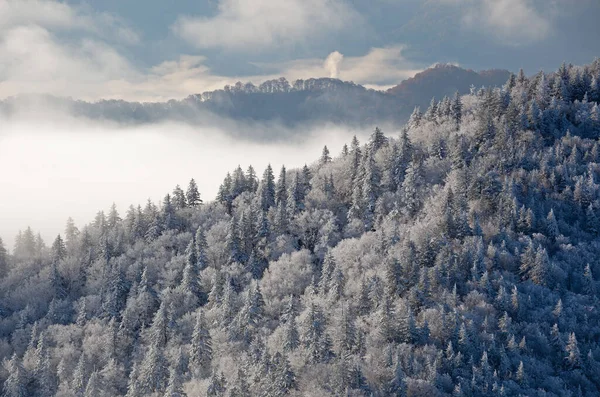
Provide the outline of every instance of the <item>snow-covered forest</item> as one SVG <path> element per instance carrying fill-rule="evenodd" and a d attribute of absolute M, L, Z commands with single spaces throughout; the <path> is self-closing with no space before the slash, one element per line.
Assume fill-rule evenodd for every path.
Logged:
<path fill-rule="evenodd" d="M 80 229 L 70 218 L 63 233 L 47 244 L 30 227 L 19 233 L 10 254 L 0 242 L 0 345 L 2 393 L 5 397 L 30 396 L 190 396 L 599 396 L 600 390 L 600 109 L 600 59 L 587 66 L 562 65 L 555 73 L 513 74 L 501 89 L 473 88 L 470 95 L 432 100 L 428 109 L 415 110 L 404 130 L 392 133 L 375 128 L 368 143 L 355 139 L 342 148 L 324 148 L 320 158 L 301 169 L 256 170 L 247 164 L 226 175 L 215 200 L 202 196 L 193 180 L 179 185 L 160 202 L 132 206 L 121 215 L 114 206 Z M 198 178 L 211 170 L 197 170 Z"/>

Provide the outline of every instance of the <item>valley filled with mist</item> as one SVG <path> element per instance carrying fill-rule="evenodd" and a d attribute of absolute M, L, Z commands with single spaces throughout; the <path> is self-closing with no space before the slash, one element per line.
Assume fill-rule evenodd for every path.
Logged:
<path fill-rule="evenodd" d="M 212 126 L 194 127 L 188 124 L 169 122 L 138 126 L 76 118 L 68 114 L 54 113 L 46 120 L 23 116 L 0 120 L 0 168 L 11 170 L 3 179 L 3 190 L 10 193 L 4 197 L 0 206 L 0 236 L 11 249 L 17 232 L 30 227 L 47 241 L 51 241 L 63 231 L 66 220 L 70 217 L 81 227 L 102 210 L 107 211 L 114 202 L 122 213 L 131 205 L 145 204 L 148 198 L 158 203 L 175 184 L 185 185 L 194 177 L 204 200 L 214 200 L 224 175 L 236 165 L 246 168 L 250 165 L 262 170 L 270 163 L 276 170 L 284 164 L 290 167 L 301 167 L 319 154 L 323 145 L 328 145 L 336 152 L 354 135 L 368 136 L 369 131 L 329 125 L 293 129 L 272 123 L 249 126 L 231 121 Z M 268 142 L 261 138 L 261 134 L 292 137 Z"/>

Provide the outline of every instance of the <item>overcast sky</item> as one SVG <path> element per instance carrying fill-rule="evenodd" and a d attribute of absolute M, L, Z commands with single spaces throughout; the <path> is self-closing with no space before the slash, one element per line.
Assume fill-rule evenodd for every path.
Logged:
<path fill-rule="evenodd" d="M 504 68 L 515 71 L 522 67 L 529 73 L 554 70 L 563 60 L 577 64 L 591 62 L 600 52 L 600 0 L 203 0 L 104 0 L 100 1 L 0 0 L 0 98 L 22 93 L 41 92 L 86 99 L 117 98 L 136 100 L 164 100 L 222 87 L 237 80 L 258 82 L 283 75 L 289 79 L 331 76 L 378 88 L 391 86 L 436 62 L 449 62 L 473 69 Z"/>

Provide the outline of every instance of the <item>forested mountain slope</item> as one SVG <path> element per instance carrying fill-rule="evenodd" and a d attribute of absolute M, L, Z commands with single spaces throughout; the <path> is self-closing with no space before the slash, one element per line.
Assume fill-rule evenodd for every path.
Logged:
<path fill-rule="evenodd" d="M 49 248 L 29 229 L 19 235 L 11 256 L 2 250 L 0 353 L 5 363 L 1 376 L 4 396 L 200 396 L 500 396 L 597 396 L 600 392 L 599 234 L 600 132 L 600 60 L 584 67 L 562 66 L 556 73 L 512 76 L 503 88 L 479 90 L 472 95 L 434 102 L 423 114 L 415 110 L 407 127 L 396 137 L 386 136 L 377 128 L 365 145 L 355 140 L 334 157 L 325 147 L 321 159 L 301 169 L 273 171 L 269 166 L 259 179 L 254 170 L 237 168 L 225 178 L 216 200 L 203 203 L 193 181 L 185 191 L 178 187 L 161 202 L 131 207 L 121 218 L 114 208 L 78 231 L 71 221 Z"/>
<path fill-rule="evenodd" d="M 377 124 L 403 125 L 416 105 L 426 107 L 432 97 L 442 98 L 457 91 L 462 94 L 468 93 L 470 86 L 501 86 L 509 76 L 509 71 L 484 71 L 479 73 L 448 65 L 439 65 L 423 72 L 386 92 L 368 89 L 360 85 L 331 78 L 317 78 L 289 82 L 284 78 L 266 81 L 257 86 L 251 83 L 238 83 L 223 89 L 192 95 L 182 100 L 171 100 L 167 102 L 143 103 L 118 100 L 103 100 L 94 103 L 64 98 L 30 96 L 10 98 L 0 102 L 0 113 L 11 114 L 23 109 L 47 108 L 63 110 L 77 117 L 114 121 L 125 123 L 148 123 L 164 121 L 177 121 L 201 125 L 215 123 L 215 117 L 246 122 L 273 122 L 288 126 L 304 126 L 323 122 L 355 126 L 369 126 Z"/>

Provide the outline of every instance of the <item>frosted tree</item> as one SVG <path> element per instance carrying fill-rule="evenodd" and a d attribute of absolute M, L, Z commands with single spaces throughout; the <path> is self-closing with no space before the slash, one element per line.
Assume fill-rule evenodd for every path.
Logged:
<path fill-rule="evenodd" d="M 458 92 L 456 92 L 452 100 L 451 107 L 451 115 L 452 119 L 455 124 L 457 130 L 459 129 L 462 118 L 463 105 L 462 104 L 461 98 Z"/>
<path fill-rule="evenodd" d="M 423 115 L 421 111 L 419 106 L 415 107 L 409 119 L 408 124 L 407 124 L 410 129 L 414 129 L 420 126 L 423 116 Z"/>
<path fill-rule="evenodd" d="M 369 148 L 371 152 L 375 153 L 381 148 L 387 145 L 388 141 L 387 137 L 384 134 L 379 127 L 375 127 L 375 128 L 369 139 Z"/>
<path fill-rule="evenodd" d="M 8 376 L 4 382 L 3 387 L 3 396 L 8 397 L 26 397 L 29 395 L 26 387 L 27 379 L 25 371 L 16 353 L 13 353 L 12 358 L 5 363 L 5 367 L 8 373 Z"/>
<path fill-rule="evenodd" d="M 200 301 L 203 304 L 202 293 L 200 283 L 198 264 L 200 261 L 197 255 L 197 249 L 194 240 L 191 240 L 185 252 L 186 256 L 186 263 L 183 272 L 183 277 L 180 285 L 183 292 L 187 294 L 191 300 L 190 304 Z"/>
<path fill-rule="evenodd" d="M 165 392 L 164 397 L 185 397 L 187 396 L 183 389 L 183 385 L 181 369 L 181 362 L 183 359 L 181 356 L 181 351 L 179 351 L 178 355 L 175 360 L 174 364 L 170 366 L 169 373 L 169 379 L 167 387 Z"/>
<path fill-rule="evenodd" d="M 100 377 L 97 371 L 93 371 L 88 380 L 84 394 L 84 397 L 96 397 L 101 394 L 102 386 Z"/>
<path fill-rule="evenodd" d="M 262 179 L 258 188 L 258 195 L 260 199 L 261 207 L 264 211 L 268 211 L 269 208 L 275 205 L 275 181 L 273 172 L 270 163 L 265 170 Z"/>
<path fill-rule="evenodd" d="M 185 192 L 182 189 L 179 185 L 176 185 L 176 186 L 173 192 L 172 201 L 173 206 L 174 205 L 175 209 L 182 209 L 187 207 L 187 201 Z"/>
<path fill-rule="evenodd" d="M 192 178 L 189 183 L 186 193 L 186 197 L 187 203 L 190 207 L 196 207 L 202 204 L 202 202 L 199 191 L 198 192 L 198 187 L 194 179 Z"/>
<path fill-rule="evenodd" d="M 596 293 L 596 290 L 595 281 L 593 277 L 592 271 L 589 263 L 585 265 L 583 276 L 583 289 L 584 291 L 588 296 L 595 297 Z"/>
<path fill-rule="evenodd" d="M 294 216 L 298 212 L 304 209 L 302 193 L 299 172 L 293 174 L 291 182 L 288 188 L 287 212 L 290 216 Z"/>
<path fill-rule="evenodd" d="M 219 374 L 214 370 L 209 382 L 206 394 L 207 397 L 225 397 L 226 389 L 226 385 L 224 381 L 224 377 L 222 373 L 220 377 Z"/>
<path fill-rule="evenodd" d="M 300 337 L 297 326 L 295 317 L 292 316 L 283 326 L 283 343 L 282 347 L 285 352 L 290 352 L 295 350 L 299 347 L 300 343 Z"/>
<path fill-rule="evenodd" d="M 381 179 L 380 172 L 375 162 L 373 150 L 368 150 L 365 155 L 364 174 L 362 185 L 362 202 L 364 205 L 363 221 L 365 225 L 365 229 L 368 230 L 372 228 L 374 222 L 374 218 L 376 203 L 378 197 L 379 189 L 378 189 Z"/>
<path fill-rule="evenodd" d="M 320 165 L 324 165 L 331 162 L 332 160 L 329 149 L 328 150 L 327 146 L 324 146 L 322 152 L 319 162 Z"/>
<path fill-rule="evenodd" d="M 54 263 L 56 263 L 65 258 L 67 254 L 67 252 L 65 244 L 59 233 L 54 241 L 52 245 L 52 259 Z"/>
<path fill-rule="evenodd" d="M 554 213 L 555 212 L 551 209 L 547 217 L 546 222 L 546 226 L 547 236 L 553 241 L 557 240 L 556 239 L 560 234 L 560 233 L 556 219 Z"/>
<path fill-rule="evenodd" d="M 213 358 L 212 347 L 212 339 L 208 330 L 204 317 L 204 313 L 200 311 L 197 317 L 192 337 L 190 352 L 190 363 L 192 371 L 197 378 L 205 378 L 209 376 Z"/>
<path fill-rule="evenodd" d="M 401 187 L 403 203 L 407 212 L 410 216 L 414 216 L 419 209 L 421 201 L 419 193 L 419 188 L 421 177 L 421 166 L 418 160 L 412 161 L 406 170 L 405 177 Z"/>
<path fill-rule="evenodd" d="M 287 358 L 278 351 L 274 356 L 272 362 L 272 368 L 268 382 L 266 393 L 267 396 L 281 396 L 288 395 L 290 391 L 296 387 L 296 377 L 291 367 Z"/>
<path fill-rule="evenodd" d="M 167 362 L 164 353 L 164 349 L 159 340 L 157 339 L 152 339 L 142 362 L 139 368 L 139 386 L 141 391 L 143 391 L 143 395 L 158 392 L 163 392 L 166 387 L 168 373 L 167 372 Z"/>
<path fill-rule="evenodd" d="M 569 336 L 568 342 L 565 348 L 567 355 L 565 359 L 568 367 L 572 369 L 575 368 L 579 368 L 581 365 L 581 357 L 576 337 L 573 331 Z"/>
<path fill-rule="evenodd" d="M 37 390 L 37 395 L 41 397 L 51 396 L 54 394 L 56 383 L 53 372 L 50 365 L 50 359 L 46 341 L 46 333 L 42 332 L 39 337 L 35 355 L 35 365 L 34 370 L 35 382 L 35 386 Z"/>
<path fill-rule="evenodd" d="M 547 253 L 545 249 L 541 247 L 538 247 L 535 258 L 535 262 L 530 274 L 530 277 L 533 282 L 539 285 L 547 285 L 550 281 L 550 265 Z"/>
<path fill-rule="evenodd" d="M 226 238 L 226 245 L 229 262 L 232 263 L 236 262 L 240 263 L 244 263 L 244 255 L 242 247 L 242 243 L 240 239 L 238 221 L 236 216 L 232 216 L 230 220 Z"/>
<path fill-rule="evenodd" d="M 287 204 L 288 194 L 287 189 L 286 174 L 286 170 L 285 166 L 282 166 L 276 185 L 275 192 L 275 203 L 278 207 L 281 203 L 285 207 Z"/>

